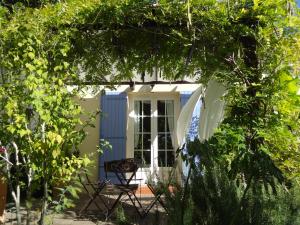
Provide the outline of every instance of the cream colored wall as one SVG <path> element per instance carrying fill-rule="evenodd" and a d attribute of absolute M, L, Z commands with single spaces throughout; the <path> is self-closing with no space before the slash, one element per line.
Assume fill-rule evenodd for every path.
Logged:
<path fill-rule="evenodd" d="M 93 152 L 93 156 L 89 158 L 93 161 L 93 165 L 90 171 L 91 171 L 91 179 L 95 181 L 98 179 L 99 168 L 98 166 L 99 162 L 99 157 L 96 150 L 97 149 L 97 145 L 99 145 L 99 138 L 100 122 L 100 118 L 98 114 L 96 118 L 96 119 L 93 123 L 95 127 L 90 127 L 86 128 L 87 135 L 85 139 L 81 145 L 79 147 L 80 152 L 83 156 L 85 154 L 89 155 Z M 100 98 L 99 94 L 96 94 L 96 95 L 85 98 L 78 99 L 78 101 L 83 110 L 87 112 L 96 112 L 99 108 L 100 110 Z M 84 121 L 89 118 L 86 116 L 82 116 L 81 118 L 83 122 Z"/>

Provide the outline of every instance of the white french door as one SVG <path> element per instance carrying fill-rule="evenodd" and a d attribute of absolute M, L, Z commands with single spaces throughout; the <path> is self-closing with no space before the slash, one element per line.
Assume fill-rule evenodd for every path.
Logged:
<path fill-rule="evenodd" d="M 178 113 L 178 103 L 179 97 L 176 95 L 171 95 L 167 96 L 164 94 L 150 94 L 148 95 L 137 95 L 129 97 L 129 114 L 127 156 L 137 158 L 141 163 L 141 168 L 138 173 L 145 180 L 149 178 L 149 175 L 154 174 L 160 176 L 166 176 L 167 171 L 174 165 L 175 159 L 175 151 L 177 147 L 176 143 L 175 130 Z"/>

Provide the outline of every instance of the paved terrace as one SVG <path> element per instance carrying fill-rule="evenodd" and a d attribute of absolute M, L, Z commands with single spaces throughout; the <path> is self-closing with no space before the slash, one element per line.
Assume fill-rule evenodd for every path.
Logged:
<path fill-rule="evenodd" d="M 105 209 L 101 213 L 93 203 L 89 208 L 88 211 L 81 216 L 78 216 L 78 213 L 87 200 L 88 199 L 86 195 L 81 195 L 80 200 L 76 201 L 76 207 L 68 210 L 60 214 L 51 212 L 47 217 L 47 224 L 60 225 L 116 225 L 120 224 L 137 225 L 151 225 L 153 224 L 158 225 L 162 225 L 166 224 L 166 214 L 165 210 L 161 207 L 159 203 L 156 203 L 149 213 L 145 218 L 140 218 L 138 214 L 130 201 L 127 196 L 123 197 L 121 202 L 110 218 L 106 220 L 105 213 Z M 144 207 L 151 203 L 154 198 L 154 196 L 144 191 L 136 194 Z M 6 220 L 5 224 L 10 225 L 16 224 L 15 215 L 12 208 L 8 208 L 5 216 Z M 32 224 L 37 224 L 39 212 L 35 211 L 32 211 L 32 219 L 31 217 Z M 108 195 L 106 201 L 112 202 L 118 195 Z M 127 223 L 120 223 L 120 219 L 117 218 L 122 217 L 122 210 L 126 218 Z M 103 205 L 98 198 L 97 202 L 102 209 Z M 25 215 L 25 210 L 26 209 L 22 208 L 22 214 Z M 39 204 L 38 200 L 35 204 Z"/>

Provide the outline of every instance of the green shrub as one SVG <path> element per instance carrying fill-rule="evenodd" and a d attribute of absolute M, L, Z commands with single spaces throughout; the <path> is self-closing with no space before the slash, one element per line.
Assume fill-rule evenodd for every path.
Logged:
<path fill-rule="evenodd" d="M 225 160 L 224 153 L 215 149 L 213 145 L 206 143 L 200 146 L 197 140 L 195 142 L 188 145 L 189 151 L 201 157 L 201 162 L 194 166 L 190 184 L 191 188 L 190 194 L 193 202 L 193 224 L 208 225 L 299 225 L 300 211 L 300 198 L 299 194 L 300 188 L 298 183 L 287 186 L 278 182 L 269 175 L 269 179 L 273 182 L 266 182 L 262 179 L 256 178 L 249 182 L 241 172 L 236 176 L 232 176 L 228 161 Z M 211 143 L 215 144 L 213 139 Z"/>
<path fill-rule="evenodd" d="M 199 144 L 196 140 L 196 143 L 190 143 L 188 147 L 190 152 L 197 154 L 201 153 L 201 161 L 196 165 L 192 165 L 192 175 L 187 187 L 183 187 L 180 185 L 176 185 L 175 191 L 171 192 L 165 187 L 166 199 L 169 216 L 168 221 L 168 225 L 272 225 L 300 225 L 300 185 L 296 182 L 287 186 L 276 182 L 272 185 L 265 183 L 261 180 L 253 180 L 249 186 L 241 173 L 239 177 L 234 177 L 230 176 L 230 171 L 226 162 L 219 159 L 222 159 L 214 149 L 205 149 L 199 150 Z M 187 191 L 184 199 L 184 190 Z"/>

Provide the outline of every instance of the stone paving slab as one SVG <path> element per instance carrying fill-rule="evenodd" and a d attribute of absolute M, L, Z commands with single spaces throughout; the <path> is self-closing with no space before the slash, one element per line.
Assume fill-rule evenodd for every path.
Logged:
<path fill-rule="evenodd" d="M 53 223 L 53 225 L 93 225 L 97 224 L 97 225 L 100 223 L 96 223 L 88 220 L 76 220 L 60 218 L 54 218 Z M 112 223 L 107 223 L 109 224 L 110 224 Z M 102 223 L 105 224 L 106 224 L 106 223 Z"/>

